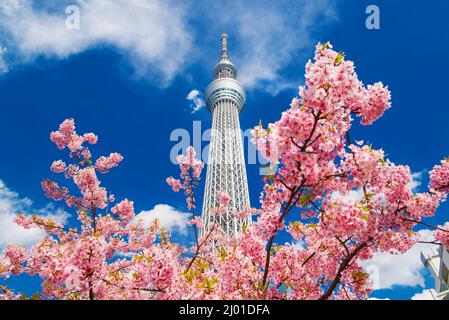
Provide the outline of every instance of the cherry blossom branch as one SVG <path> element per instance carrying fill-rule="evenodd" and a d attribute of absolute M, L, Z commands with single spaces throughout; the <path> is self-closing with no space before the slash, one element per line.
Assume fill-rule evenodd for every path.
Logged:
<path fill-rule="evenodd" d="M 200 249 L 208 240 L 212 234 L 215 228 L 216 224 L 214 223 L 212 226 L 211 230 L 209 232 L 206 236 L 204 240 L 196 247 L 195 255 L 193 256 L 186 269 L 186 271 L 190 270 L 190 269 L 195 261 L 198 257 Z"/>
<path fill-rule="evenodd" d="M 93 284 L 92 280 L 93 272 L 92 272 L 86 277 L 90 278 L 88 279 L 89 289 L 89 300 L 91 300 L 91 301 L 95 299 L 95 296 L 93 290 Z M 92 204 L 92 219 L 94 235 L 95 235 L 96 231 L 96 207 L 95 209 L 93 202 Z M 90 265 L 91 262 L 92 254 L 92 248 L 90 245 L 89 250 L 89 255 L 88 259 Z"/>
<path fill-rule="evenodd" d="M 314 252 L 302 263 L 301 267 L 304 267 L 316 254 L 316 252 Z"/>
<path fill-rule="evenodd" d="M 6 286 L 0 285 L 0 290 L 5 294 L 6 294 L 11 291 L 9 289 L 8 290 Z"/>
<path fill-rule="evenodd" d="M 69 233 L 74 233 L 80 235 L 81 235 L 81 232 L 72 229 L 68 229 L 64 227 L 58 226 L 54 226 L 49 224 L 33 221 L 36 225 L 44 227 L 51 229 L 56 229 Z"/>
<path fill-rule="evenodd" d="M 443 244 L 441 243 L 436 240 L 432 241 L 419 241 L 416 243 L 427 244 L 431 244 L 440 246 Z"/>
<path fill-rule="evenodd" d="M 268 244 L 265 264 L 264 273 L 262 281 L 262 286 L 265 287 L 266 285 L 269 271 L 271 256 L 271 251 L 273 244 L 275 238 L 277 234 L 278 228 L 274 229 L 274 233 L 270 238 L 268 242 Z M 298 193 L 299 190 L 302 189 L 305 184 L 305 180 L 303 178 L 303 181 L 301 185 L 297 188 L 292 190 L 289 199 L 279 219 L 279 224 L 280 222 L 281 224 L 285 217 L 291 210 L 294 206 L 296 202 L 292 205 L 293 201 Z M 300 195 L 298 198 L 299 199 Z"/>
<path fill-rule="evenodd" d="M 305 151 L 309 145 L 309 143 L 313 136 L 317 127 L 318 123 L 320 119 L 321 111 L 318 111 L 317 115 L 316 115 L 312 112 L 313 117 L 314 115 L 314 123 L 311 131 L 309 136 L 304 142 L 303 146 L 300 148 L 302 152 L 306 152 Z"/>
<path fill-rule="evenodd" d="M 158 293 L 162 293 L 166 290 L 157 288 L 158 289 L 146 288 L 131 287 L 129 288 L 121 285 L 115 284 L 108 280 L 107 279 L 99 278 L 99 279 L 107 284 L 118 288 L 124 290 L 142 291 L 149 292 Z"/>
<path fill-rule="evenodd" d="M 404 221 L 419 224 L 429 227 L 433 229 L 448 233 L 449 233 L 449 230 L 444 229 L 425 222 L 414 220 L 413 219 L 401 218 Z"/>
<path fill-rule="evenodd" d="M 350 252 L 347 246 L 346 247 L 346 243 L 344 242 L 337 236 L 336 238 L 343 247 L 345 250 L 347 255 L 345 256 L 349 256 L 350 254 Z"/>
<path fill-rule="evenodd" d="M 189 195 L 191 198 L 193 203 L 192 212 L 192 218 L 193 220 L 196 216 L 196 212 L 195 207 L 196 209 L 196 204 L 194 194 L 194 192 L 192 191 L 193 192 Z M 195 242 L 198 248 L 199 245 L 198 232 L 196 224 L 193 224 L 194 234 L 195 238 Z M 193 187 L 192 185 L 192 189 L 190 190 L 193 190 Z"/>
<path fill-rule="evenodd" d="M 346 269 L 349 265 L 352 260 L 361 250 L 367 246 L 367 244 L 373 240 L 372 236 L 368 240 L 361 243 L 356 247 L 354 251 L 350 254 L 342 261 L 336 274 L 332 282 L 325 292 L 323 294 L 318 300 L 326 300 L 330 297 L 337 286 L 340 283 L 342 274 Z"/>

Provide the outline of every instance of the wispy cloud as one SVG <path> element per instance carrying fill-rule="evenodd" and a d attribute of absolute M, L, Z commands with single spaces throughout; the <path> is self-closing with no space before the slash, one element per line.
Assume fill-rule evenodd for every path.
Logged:
<path fill-rule="evenodd" d="M 0 74 L 8 72 L 9 68 L 4 57 L 5 53 L 6 55 L 7 50 L 6 48 L 0 47 Z"/>
<path fill-rule="evenodd" d="M 0 16 L 0 25 L 7 39 L 8 44 L 16 51 L 17 57 L 21 62 L 30 61 L 40 56 L 63 59 L 98 46 L 112 46 L 128 58 L 129 62 L 134 68 L 135 74 L 141 76 L 152 76 L 157 75 L 163 82 L 168 82 L 180 71 L 190 47 L 190 37 L 185 22 L 185 10 L 182 10 L 183 3 L 161 0 L 118 0 L 114 1 L 94 0 L 60 1 L 56 4 L 49 1 L 43 1 L 38 4 L 29 0 L 0 0 L 3 17 Z M 65 11 L 67 5 L 77 5 L 80 10 L 80 30 L 73 30 L 66 27 L 67 15 Z"/>
<path fill-rule="evenodd" d="M 421 185 L 421 181 L 423 173 L 424 172 L 417 172 L 411 174 L 412 179 L 411 181 L 407 186 L 411 191 L 416 192 Z"/>
<path fill-rule="evenodd" d="M 0 8 L 5 15 L 9 17 L 13 16 L 17 13 L 16 12 L 20 10 L 22 6 L 22 1 L 20 0 L 1 0 L 0 3 Z"/>
<path fill-rule="evenodd" d="M 187 223 L 189 219 L 189 214 L 179 211 L 172 207 L 166 204 L 159 204 L 152 209 L 148 211 L 142 211 L 135 217 L 135 221 L 141 220 L 148 225 L 154 220 L 157 219 L 159 220 L 161 226 L 171 231 L 176 231 L 183 235 L 187 235 Z"/>
<path fill-rule="evenodd" d="M 13 220 L 16 215 L 22 213 L 34 214 L 51 218 L 60 223 L 65 223 L 69 216 L 67 212 L 50 204 L 40 209 L 35 209 L 31 200 L 27 198 L 21 198 L 18 194 L 7 187 L 1 179 L 0 182 L 0 249 L 10 243 L 16 243 L 30 246 L 37 242 L 45 235 L 44 231 L 37 229 L 25 229 L 15 224 Z"/>
<path fill-rule="evenodd" d="M 189 102 L 190 100 L 190 110 L 192 114 L 197 112 L 201 109 L 206 105 L 202 94 L 199 90 L 195 89 L 190 91 L 186 98 Z"/>

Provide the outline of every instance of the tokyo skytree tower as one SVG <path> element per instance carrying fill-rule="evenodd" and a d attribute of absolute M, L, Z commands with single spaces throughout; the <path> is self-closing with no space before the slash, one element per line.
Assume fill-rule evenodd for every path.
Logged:
<path fill-rule="evenodd" d="M 203 204 L 202 216 L 204 223 L 202 234 L 206 233 L 210 226 L 211 222 L 219 223 L 228 235 L 236 236 L 242 231 L 243 225 L 250 224 L 252 220 L 249 213 L 247 217 L 238 219 L 232 216 L 233 211 L 240 211 L 250 206 L 242 138 L 239 120 L 239 113 L 242 109 L 246 101 L 246 95 L 242 85 L 236 79 L 238 71 L 229 59 L 227 45 L 228 38 L 227 34 L 222 34 L 221 41 L 222 46 L 221 57 L 214 71 L 214 80 L 206 89 L 205 96 L 208 110 L 212 113 L 212 130 L 208 161 L 206 183 Z M 219 206 L 217 195 L 219 191 L 227 193 L 230 198 L 227 214 L 216 217 L 210 214 L 210 209 Z"/>

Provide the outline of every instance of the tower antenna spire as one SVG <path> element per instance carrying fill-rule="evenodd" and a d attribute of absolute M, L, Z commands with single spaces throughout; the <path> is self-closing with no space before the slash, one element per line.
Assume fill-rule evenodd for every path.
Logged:
<path fill-rule="evenodd" d="M 222 51 L 221 57 L 220 61 L 229 61 L 228 52 L 228 37 L 227 33 L 222 33 L 221 37 Z"/>

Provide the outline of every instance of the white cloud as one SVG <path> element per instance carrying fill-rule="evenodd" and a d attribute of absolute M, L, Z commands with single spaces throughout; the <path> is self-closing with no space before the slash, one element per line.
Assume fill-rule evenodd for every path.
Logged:
<path fill-rule="evenodd" d="M 5 15 L 9 16 L 9 17 L 14 15 L 21 7 L 21 3 L 20 0 L 1 0 L 0 3 L 0 8 Z"/>
<path fill-rule="evenodd" d="M 313 48 L 318 40 L 314 35 L 321 27 L 337 20 L 334 0 L 297 1 L 286 0 L 255 2 L 249 0 L 235 1 L 197 1 L 193 3 L 170 0 L 60 0 L 56 1 L 44 0 L 38 2 L 30 0 L 0 0 L 0 8 L 4 13 L 0 18 L 0 27 L 7 46 L 20 63 L 32 62 L 37 57 L 42 56 L 51 58 L 64 59 L 89 49 L 104 46 L 116 47 L 134 68 L 135 75 L 142 77 L 158 76 L 165 85 L 188 66 L 201 61 L 204 68 L 211 68 L 210 61 L 218 59 L 218 44 L 219 34 L 224 31 L 230 33 L 231 56 L 239 70 L 239 80 L 249 89 L 260 89 L 275 95 L 285 89 L 297 88 L 300 76 L 292 77 L 286 68 L 303 68 L 304 63 L 313 53 Z M 65 9 L 67 5 L 77 5 L 80 9 L 80 30 L 69 30 L 65 24 L 66 16 Z M 185 73 L 187 79 L 192 75 Z"/>
<path fill-rule="evenodd" d="M 412 180 L 411 181 L 407 186 L 411 191 L 416 192 L 417 189 L 421 186 L 422 172 L 415 172 L 417 173 L 412 173 L 411 176 Z"/>
<path fill-rule="evenodd" d="M 190 103 L 191 112 L 192 114 L 197 112 L 204 107 L 205 107 L 205 102 L 203 96 L 199 90 L 195 89 L 190 91 L 186 98 Z"/>
<path fill-rule="evenodd" d="M 0 47 L 0 74 L 8 72 L 9 70 L 8 64 L 7 64 L 5 59 L 4 56 L 6 54 L 7 50 L 6 48 Z"/>
<path fill-rule="evenodd" d="M 117 0 L 113 1 L 95 0 L 86 0 L 60 1 L 56 4 L 49 1 L 44 1 L 38 4 L 29 0 L 0 0 L 0 6 L 3 10 L 4 16 L 0 18 L 0 26 L 22 61 L 31 61 L 39 56 L 62 59 L 97 46 L 112 46 L 129 58 L 137 76 L 159 75 L 163 82 L 169 81 L 180 69 L 184 62 L 191 43 L 185 22 L 185 10 L 182 10 L 183 3 L 161 0 Z M 67 17 L 65 10 L 67 5 L 77 5 L 80 10 L 80 30 L 71 30 L 65 26 Z"/>
<path fill-rule="evenodd" d="M 295 241 L 292 243 L 295 249 L 299 251 L 305 250 L 306 246 L 306 243 L 304 239 L 302 239 L 298 241 Z"/>
<path fill-rule="evenodd" d="M 65 223 L 68 217 L 68 213 L 61 209 L 56 208 L 52 203 L 43 208 L 32 211 L 32 201 L 27 198 L 20 198 L 18 194 L 7 187 L 1 179 L 0 181 L 0 248 L 5 246 L 10 243 L 16 243 L 23 244 L 27 246 L 31 246 L 38 241 L 45 235 L 44 231 L 37 229 L 25 229 L 15 224 L 13 220 L 16 215 L 22 213 L 31 213 L 51 218 L 60 223 Z"/>
<path fill-rule="evenodd" d="M 431 292 L 436 292 L 432 289 L 428 290 L 427 288 L 420 293 L 415 294 L 411 299 L 412 300 L 434 300 L 434 299 Z"/>
<path fill-rule="evenodd" d="M 403 254 L 396 255 L 385 253 L 376 253 L 372 259 L 364 261 L 361 263 L 367 270 L 371 271 L 375 270 L 375 273 L 370 272 L 372 280 L 375 285 L 375 290 L 380 289 L 391 289 L 394 285 L 415 287 L 419 286 L 424 288 L 425 280 L 423 276 L 424 266 L 421 261 L 420 258 L 421 251 L 432 246 L 431 244 L 427 244 L 417 243 L 409 250 Z M 420 230 L 419 233 L 422 241 L 433 241 L 432 231 L 430 230 Z"/>
<path fill-rule="evenodd" d="M 357 202 L 363 199 L 364 197 L 363 190 L 359 189 L 357 190 L 352 190 L 344 194 L 342 194 L 339 192 L 332 192 L 331 197 L 331 201 L 340 200 L 344 202 L 351 203 Z"/>
<path fill-rule="evenodd" d="M 134 219 L 134 221 L 143 220 L 148 226 L 154 219 L 159 219 L 160 225 L 170 231 L 177 231 L 185 236 L 187 233 L 187 223 L 190 218 L 190 214 L 178 211 L 174 208 L 168 205 L 164 204 L 160 204 L 155 206 L 152 210 L 146 211 L 141 211 Z"/>

